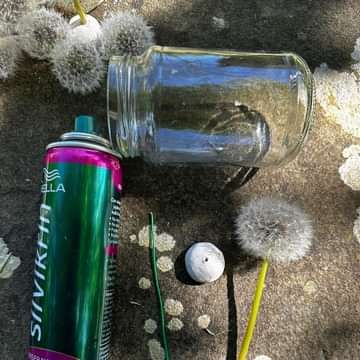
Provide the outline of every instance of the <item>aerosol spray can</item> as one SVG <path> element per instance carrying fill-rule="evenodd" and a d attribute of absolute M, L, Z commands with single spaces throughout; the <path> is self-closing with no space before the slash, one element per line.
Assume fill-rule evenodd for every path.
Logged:
<path fill-rule="evenodd" d="M 120 221 L 120 193 L 122 185 L 122 173 L 117 153 L 112 151 L 108 141 L 95 133 L 94 117 L 80 116 L 76 119 L 75 131 L 62 135 L 61 141 L 48 145 L 45 157 L 44 180 L 41 188 L 42 198 L 40 213 L 34 276 L 34 286 L 31 310 L 31 342 L 28 354 L 28 360 L 91 360 L 108 359 L 109 355 L 111 311 Z"/>

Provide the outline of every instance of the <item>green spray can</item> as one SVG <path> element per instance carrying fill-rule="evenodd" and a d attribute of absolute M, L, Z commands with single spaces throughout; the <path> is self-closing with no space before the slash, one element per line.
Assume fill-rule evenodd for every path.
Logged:
<path fill-rule="evenodd" d="M 95 133 L 94 118 L 87 116 L 79 116 L 76 120 L 75 131 L 62 135 L 61 140 L 48 145 L 44 161 L 44 180 L 41 188 L 42 200 L 40 207 L 39 227 L 34 274 L 34 287 L 31 307 L 30 344 L 28 360 L 104 360 L 109 358 L 111 315 L 111 306 L 114 289 L 114 280 L 120 221 L 120 194 L 122 186 L 122 172 L 117 152 L 113 152 L 108 141 Z"/>

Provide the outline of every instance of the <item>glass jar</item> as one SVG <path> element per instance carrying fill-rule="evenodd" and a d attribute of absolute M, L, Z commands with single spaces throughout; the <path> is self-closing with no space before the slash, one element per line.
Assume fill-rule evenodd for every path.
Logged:
<path fill-rule="evenodd" d="M 295 156 L 304 143 L 311 124 L 314 98 L 314 84 L 312 75 L 305 61 L 295 53 L 258 53 L 215 50 L 206 50 L 153 46 L 140 57 L 118 56 L 111 58 L 108 71 L 108 124 L 111 143 L 124 157 L 142 156 L 145 160 L 157 164 L 173 164 L 232 165 L 254 167 L 283 164 Z"/>

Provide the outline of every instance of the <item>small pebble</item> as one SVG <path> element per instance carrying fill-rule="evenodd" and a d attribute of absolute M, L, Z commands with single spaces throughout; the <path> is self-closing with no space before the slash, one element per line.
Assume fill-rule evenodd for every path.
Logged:
<path fill-rule="evenodd" d="M 148 345 L 150 357 L 153 360 L 164 360 L 165 354 L 164 350 L 161 345 L 159 341 L 154 339 L 152 339 L 148 341 Z"/>
<path fill-rule="evenodd" d="M 166 299 L 164 308 L 165 308 L 166 313 L 172 316 L 178 316 L 182 313 L 184 309 L 182 303 L 179 301 L 172 299 Z"/>
<path fill-rule="evenodd" d="M 156 331 L 157 327 L 157 324 L 155 320 L 151 319 L 147 319 L 145 322 L 144 327 L 144 329 L 147 333 L 152 334 Z"/>
<path fill-rule="evenodd" d="M 170 257 L 166 256 L 161 256 L 157 261 L 157 266 L 159 270 L 163 272 L 167 272 L 173 269 L 174 265 L 174 264 Z"/>
<path fill-rule="evenodd" d="M 206 314 L 204 315 L 199 316 L 197 320 L 197 324 L 199 328 L 204 330 L 208 328 L 211 322 L 211 319 L 209 315 Z"/>
<path fill-rule="evenodd" d="M 172 331 L 176 332 L 181 330 L 184 326 L 183 322 L 178 318 L 172 318 L 169 322 L 167 326 L 170 331 Z"/>
<path fill-rule="evenodd" d="M 140 279 L 138 283 L 140 288 L 144 290 L 146 290 L 150 288 L 151 286 L 151 281 L 148 279 L 144 277 L 140 278 Z"/>
<path fill-rule="evenodd" d="M 264 355 L 259 355 L 261 356 L 257 356 L 254 360 L 273 360 L 269 357 Z"/>

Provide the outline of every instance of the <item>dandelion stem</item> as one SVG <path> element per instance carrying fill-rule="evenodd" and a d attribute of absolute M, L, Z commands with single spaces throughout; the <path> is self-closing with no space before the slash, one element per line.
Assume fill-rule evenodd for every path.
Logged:
<path fill-rule="evenodd" d="M 259 312 L 261 301 L 262 296 L 265 285 L 266 276 L 269 266 L 269 262 L 266 257 L 263 261 L 261 269 L 259 275 L 256 288 L 252 306 L 248 323 L 245 335 L 241 346 L 241 350 L 239 355 L 238 360 L 246 360 L 255 327 L 257 318 Z"/>
<path fill-rule="evenodd" d="M 87 23 L 86 16 L 86 15 L 82 6 L 80 0 L 73 0 L 74 7 L 78 14 L 80 18 L 80 24 L 83 25 Z"/>

